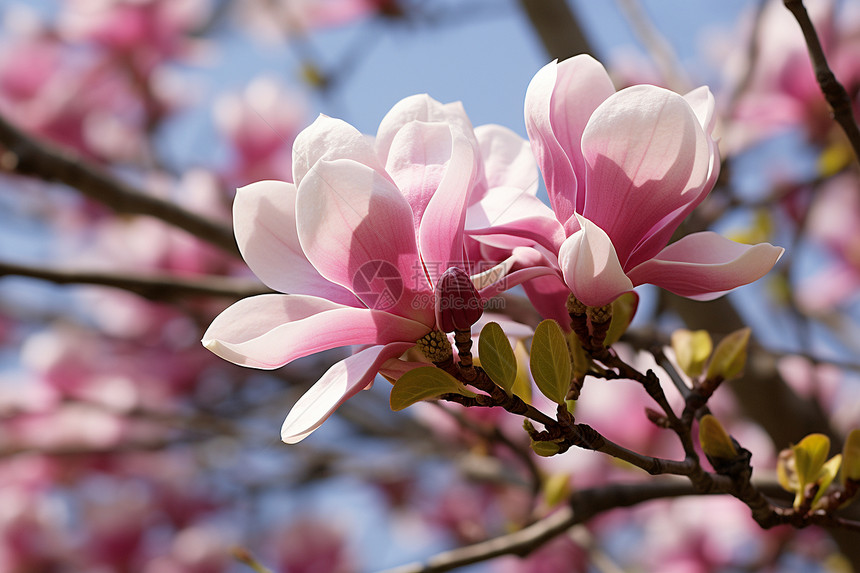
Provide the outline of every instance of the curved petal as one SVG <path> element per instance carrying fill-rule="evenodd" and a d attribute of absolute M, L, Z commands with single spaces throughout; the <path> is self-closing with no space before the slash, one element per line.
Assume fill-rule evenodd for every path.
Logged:
<path fill-rule="evenodd" d="M 437 122 L 432 123 L 413 121 L 403 127 L 394 135 L 385 168 L 406 199 L 412 209 L 416 234 L 419 227 L 420 221 L 428 204 L 439 187 L 452 157 L 452 136 L 449 124 Z"/>
<path fill-rule="evenodd" d="M 275 369 L 295 359 L 329 349 L 354 344 L 373 344 L 416 341 L 430 330 L 426 325 L 382 311 L 344 306 L 314 296 L 267 294 L 242 299 L 226 309 L 213 320 L 203 337 L 202 342 L 205 347 L 222 358 L 240 365 L 264 369 Z"/>
<path fill-rule="evenodd" d="M 432 306 L 414 304 L 417 299 L 425 299 L 432 291 L 426 280 L 418 252 L 410 207 L 400 192 L 390 181 L 368 166 L 349 160 L 322 161 L 306 176 L 298 188 L 296 207 L 298 236 L 303 250 L 311 262 L 325 278 L 350 290 L 369 307 L 394 313 L 430 325 L 435 322 Z"/>
<path fill-rule="evenodd" d="M 303 178 L 319 160 L 351 159 L 368 166 L 384 174 L 383 164 L 376 155 L 372 138 L 363 134 L 346 122 L 320 114 L 314 122 L 298 134 L 293 145 L 293 178 L 296 185 L 300 185 Z"/>
<path fill-rule="evenodd" d="M 532 150 L 540 168 L 548 193 L 551 206 L 559 221 L 565 221 L 575 213 L 577 196 L 577 177 L 570 160 L 553 133 L 552 128 L 552 95 L 555 87 L 557 74 L 557 61 L 553 61 L 542 68 L 532 79 L 527 89 L 525 100 L 525 118 L 526 128 Z"/>
<path fill-rule="evenodd" d="M 451 156 L 439 185 L 429 202 L 421 218 L 418 234 L 419 249 L 431 284 L 435 285 L 439 277 L 451 266 L 464 266 L 464 226 L 469 196 L 479 168 L 476 149 L 467 138 L 452 132 Z"/>
<path fill-rule="evenodd" d="M 476 127 L 475 132 L 483 162 L 487 188 L 510 187 L 524 191 L 531 195 L 536 195 L 539 183 L 539 176 L 537 164 L 528 142 L 513 131 L 500 125 L 490 124 Z M 475 202 L 484 196 L 473 194 L 471 202 Z"/>
<path fill-rule="evenodd" d="M 696 115 L 706 135 L 710 160 L 709 165 L 708 177 L 699 188 L 693 188 L 688 191 L 690 198 L 688 202 L 675 210 L 660 221 L 650 230 L 646 232 L 644 240 L 637 246 L 625 264 L 625 268 L 631 268 L 653 257 L 665 247 L 680 224 L 707 196 L 713 187 L 720 173 L 720 155 L 717 143 L 712 134 L 716 121 L 714 97 L 705 85 L 685 95 L 684 99 L 688 102 Z"/>
<path fill-rule="evenodd" d="M 566 221 L 575 211 L 581 213 L 585 203 L 585 190 L 584 163 L 581 144 L 582 135 L 591 115 L 600 104 L 616 92 L 606 71 L 598 61 L 588 55 L 579 55 L 558 63 L 553 62 L 541 69 L 532 80 L 527 91 L 525 103 L 526 129 L 548 190 L 551 204 L 560 221 Z"/>
<path fill-rule="evenodd" d="M 764 276 L 776 263 L 785 250 L 766 243 L 751 245 L 737 243 L 712 232 L 702 232 L 689 235 L 666 247 L 658 256 L 639 265 L 628 273 L 634 284 L 654 284 L 679 295 L 700 300 L 711 300 L 735 288 L 752 282 Z"/>
<path fill-rule="evenodd" d="M 471 205 L 466 212 L 465 228 L 468 235 L 476 238 L 480 241 L 501 248 L 509 248 L 539 244 L 552 252 L 556 252 L 565 238 L 564 230 L 555 217 L 551 209 L 535 196 L 522 189 L 507 187 L 493 188 L 480 202 Z"/>
<path fill-rule="evenodd" d="M 375 141 L 375 148 L 378 156 L 383 162 L 387 162 L 394 138 L 402 127 L 413 121 L 447 123 L 455 127 L 465 136 L 475 143 L 473 127 L 463 107 L 461 102 L 442 104 L 426 94 L 418 94 L 403 99 L 393 106 L 380 123 Z"/>
<path fill-rule="evenodd" d="M 542 318 L 547 319 L 554 319 L 561 325 L 564 330 L 569 331 L 571 321 L 566 306 L 568 297 L 571 293 L 569 288 L 557 273 L 553 276 L 541 276 L 524 283 L 523 288 L 527 296 Z"/>
<path fill-rule="evenodd" d="M 588 192 L 582 214 L 603 229 L 611 239 L 620 260 L 624 263 L 653 227 L 668 215 L 699 198 L 702 189 L 708 179 L 711 160 L 708 141 L 698 119 L 686 100 L 673 92 L 653 86 L 639 85 L 619 91 L 609 98 L 593 113 L 582 137 L 582 149 L 587 165 L 586 172 Z"/>
<path fill-rule="evenodd" d="M 281 431 L 281 440 L 291 445 L 302 440 L 315 430 L 343 403 L 371 383 L 383 363 L 400 355 L 414 344 L 393 343 L 383 346 L 373 346 L 363 350 L 333 365 L 295 404 L 284 421 Z"/>
<path fill-rule="evenodd" d="M 537 278 L 549 275 L 558 276 L 558 270 L 545 266 L 537 266 L 537 267 L 521 269 L 513 271 L 503 276 L 496 282 L 491 284 L 480 291 L 482 298 L 488 299 L 512 288 Z"/>
<path fill-rule="evenodd" d="M 705 133 L 709 135 L 712 134 L 716 123 L 715 106 L 715 100 L 713 95 L 707 86 L 701 86 L 689 92 L 683 96 L 694 112 Z"/>
<path fill-rule="evenodd" d="M 580 301 L 589 306 L 601 306 L 610 302 L 625 292 L 632 290 L 634 285 L 623 271 L 614 247 L 607 234 L 598 226 L 584 217 L 576 215 L 581 228 L 564 242 L 559 251 L 559 264 L 565 282 L 572 292 Z"/>
<path fill-rule="evenodd" d="M 332 301 L 353 306 L 361 304 L 350 291 L 325 279 L 308 260 L 301 248 L 296 228 L 296 216 L 295 212 L 296 188 L 294 184 L 278 181 L 261 181 L 238 189 L 233 206 L 234 229 L 238 246 L 244 259 L 256 276 L 272 289 L 291 294 L 313 294 Z"/>

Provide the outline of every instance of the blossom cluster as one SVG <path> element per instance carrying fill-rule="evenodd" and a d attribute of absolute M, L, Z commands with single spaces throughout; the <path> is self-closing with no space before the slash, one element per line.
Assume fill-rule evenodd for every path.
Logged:
<path fill-rule="evenodd" d="M 367 137 L 343 121 L 322 116 L 297 136 L 293 149 L 293 183 L 262 181 L 240 189 L 233 207 L 236 239 L 248 266 L 271 288 L 286 294 L 265 294 L 239 301 L 215 318 L 203 338 L 203 344 L 221 357 L 241 365 L 270 369 L 327 349 L 356 344 L 361 349 L 335 365 L 297 402 L 283 424 L 282 440 L 294 444 L 315 430 L 340 404 L 371 384 L 378 372 L 394 378 L 416 366 L 399 359 L 421 339 L 449 322 L 427 305 L 413 304 L 433 293 L 438 301 L 447 299 L 440 269 L 458 269 L 467 274 L 478 264 L 496 266 L 472 276 L 475 289 L 486 298 L 520 284 L 543 317 L 566 317 L 569 296 L 592 308 L 606 305 L 646 282 L 690 298 L 706 301 L 762 277 L 777 261 L 784 250 L 769 244 L 743 245 L 711 232 L 696 233 L 668 243 L 681 222 L 711 192 L 719 172 L 719 154 L 714 137 L 714 98 L 705 86 L 683 96 L 657 86 L 639 85 L 616 91 L 603 65 L 584 55 L 548 64 L 535 75 L 527 91 L 524 110 L 529 142 L 497 124 L 473 127 L 460 104 L 443 104 L 423 94 L 401 100 L 383 119 L 375 137 Z M 550 207 L 536 197 L 536 165 L 546 184 Z"/>

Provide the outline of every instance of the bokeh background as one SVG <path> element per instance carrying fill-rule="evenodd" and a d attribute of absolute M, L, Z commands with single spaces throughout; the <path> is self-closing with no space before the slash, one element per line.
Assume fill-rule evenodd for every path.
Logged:
<path fill-rule="evenodd" d="M 654 359 L 638 350 L 666 343 L 675 327 L 706 328 L 718 337 L 745 324 L 753 328 L 754 344 L 746 376 L 716 396 L 711 408 L 752 454 L 755 468 L 767 476 L 779 451 L 811 432 L 828 433 L 837 452 L 848 429 L 860 426 L 860 306 L 860 189 L 856 161 L 817 89 L 798 27 L 779 2 L 471 0 L 1 0 L 0 10 L 0 572 L 207 573 L 251 571 L 235 554 L 246 550 L 273 571 L 288 573 L 352 573 L 383 570 L 515 530 L 552 510 L 570 491 L 648 477 L 591 452 L 576 451 L 548 460 L 531 457 L 519 420 L 423 403 L 402 413 L 390 413 L 385 380 L 352 400 L 307 441 L 288 447 L 278 440 L 280 424 L 293 402 L 341 354 L 330 352 L 300 360 L 276 372 L 259 372 L 230 365 L 204 350 L 198 340 L 212 318 L 235 299 L 263 290 L 230 243 L 230 203 L 237 187 L 262 179 L 291 180 L 290 143 L 320 113 L 340 117 L 370 135 L 391 106 L 408 95 L 424 92 L 443 102 L 462 101 L 474 125 L 499 123 L 526 137 L 522 113 L 526 86 L 537 70 L 551 60 L 586 50 L 606 64 L 618 87 L 650 82 L 683 92 L 707 83 L 718 98 L 723 174 L 711 197 L 686 224 L 685 231 L 713 228 L 737 240 L 781 244 L 788 253 L 768 278 L 711 304 L 693 303 L 645 287 L 639 312 L 621 351 L 646 369 Z M 856 533 L 758 528 L 737 500 L 692 498 L 655 502 L 602 515 L 522 559 L 510 556 L 461 569 L 474 572 L 661 571 L 851 571 L 860 558 Z M 671 435 L 647 422 L 640 388 L 594 383 L 576 416 L 629 448 L 655 455 L 682 456 Z M 832 66 L 856 103 L 860 79 L 860 4 L 807 0 Z M 208 241 L 170 217 L 111 199 L 98 174 L 216 223 Z M 509 314 L 532 328 L 539 318 L 511 300 Z"/>

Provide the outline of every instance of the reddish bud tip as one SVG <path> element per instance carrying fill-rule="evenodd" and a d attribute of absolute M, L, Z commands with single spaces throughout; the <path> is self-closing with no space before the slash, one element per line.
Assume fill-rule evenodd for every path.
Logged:
<path fill-rule="evenodd" d="M 437 326 L 442 332 L 467 331 L 479 320 L 483 313 L 483 302 L 480 295 L 475 288 L 468 274 L 458 267 L 451 267 L 444 272 L 437 282 L 435 293 L 435 310 Z"/>

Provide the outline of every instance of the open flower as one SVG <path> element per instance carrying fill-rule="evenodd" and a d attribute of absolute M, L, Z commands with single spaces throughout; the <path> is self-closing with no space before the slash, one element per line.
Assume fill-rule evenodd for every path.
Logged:
<path fill-rule="evenodd" d="M 558 270 L 557 276 L 541 277 L 525 285 L 530 298 L 545 316 L 564 316 L 564 301 L 570 292 L 587 305 L 600 306 L 641 284 L 651 283 L 686 297 L 707 301 L 763 276 L 776 262 L 784 250 L 767 244 L 741 245 L 711 232 L 695 233 L 666 246 L 679 224 L 706 196 L 713 186 L 719 170 L 718 150 L 712 136 L 714 100 L 706 86 L 683 96 L 655 86 L 637 85 L 617 92 L 601 63 L 584 54 L 559 63 L 552 62 L 536 73 L 526 93 L 525 112 L 527 131 L 546 184 L 552 211 L 535 203 L 511 215 L 519 220 L 507 222 L 506 232 L 526 239 L 526 229 L 543 231 L 534 244 L 543 257 L 543 263 Z"/>
<path fill-rule="evenodd" d="M 345 122 L 321 116 L 297 137 L 293 151 L 293 183 L 262 181 L 239 189 L 234 205 L 234 224 L 238 246 L 251 269 L 269 287 L 288 294 L 267 294 L 240 300 L 217 316 L 203 337 L 203 345 L 221 357 L 244 366 L 272 369 L 309 354 L 347 345 L 362 345 L 363 349 L 335 365 L 298 401 L 282 427 L 282 440 L 294 444 L 316 429 L 340 404 L 370 384 L 385 361 L 398 357 L 435 327 L 433 287 L 446 269 L 463 265 L 463 225 L 472 190 L 483 191 L 490 183 L 482 165 L 495 163 L 482 157 L 480 145 L 460 103 L 443 105 L 427 96 L 413 96 L 398 103 L 383 119 L 375 139 L 363 135 Z"/>

